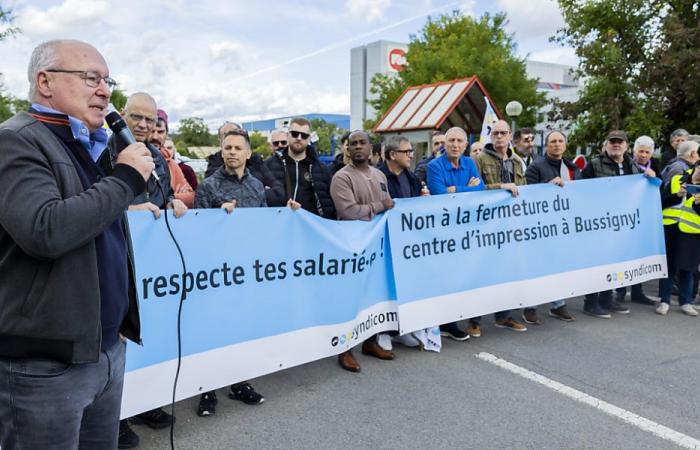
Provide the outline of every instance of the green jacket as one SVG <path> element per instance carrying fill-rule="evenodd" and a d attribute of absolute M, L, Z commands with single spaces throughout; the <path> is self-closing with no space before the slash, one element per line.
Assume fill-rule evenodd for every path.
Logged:
<path fill-rule="evenodd" d="M 518 185 L 526 185 L 527 183 L 523 170 L 520 157 L 509 148 L 507 152 L 508 160 L 501 159 L 495 152 L 491 144 L 487 144 L 482 152 L 475 159 L 476 165 L 485 185 L 486 189 L 499 189 L 501 184 L 505 182 L 502 178 L 503 169 L 505 164 L 512 164 L 514 176 L 512 182 Z"/>

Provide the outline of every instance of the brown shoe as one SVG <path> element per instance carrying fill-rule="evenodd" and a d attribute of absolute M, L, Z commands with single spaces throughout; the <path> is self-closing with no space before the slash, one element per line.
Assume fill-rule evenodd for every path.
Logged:
<path fill-rule="evenodd" d="M 342 353 L 338 355 L 338 361 L 340 366 L 344 369 L 355 373 L 360 372 L 361 368 L 359 364 L 353 355 L 351 350 Z"/>
<path fill-rule="evenodd" d="M 364 342 L 362 346 L 362 353 L 368 355 L 374 356 L 380 359 L 385 360 L 394 360 L 394 353 L 383 349 L 377 344 L 374 337 L 372 337 Z"/>

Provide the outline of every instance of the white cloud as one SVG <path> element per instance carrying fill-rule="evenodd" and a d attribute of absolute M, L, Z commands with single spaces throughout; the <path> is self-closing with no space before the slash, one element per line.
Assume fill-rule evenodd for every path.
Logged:
<path fill-rule="evenodd" d="M 498 7 L 507 13 L 509 21 L 508 29 L 516 34 L 518 41 L 527 40 L 533 38 L 546 38 L 555 34 L 557 29 L 564 26 L 564 21 L 558 5 L 555 0 L 497 0 Z"/>
<path fill-rule="evenodd" d="M 467 16 L 476 17 L 476 0 L 462 0 L 458 7 L 462 14 L 462 15 Z"/>
<path fill-rule="evenodd" d="M 354 18 L 359 18 L 363 19 L 368 23 L 384 19 L 384 15 L 386 11 L 391 5 L 391 0 L 346 0 L 346 9 L 349 15 Z"/>
<path fill-rule="evenodd" d="M 17 23 L 24 33 L 31 36 L 71 32 L 77 27 L 97 21 L 109 13 L 109 3 L 105 0 L 66 0 L 59 5 L 50 7 L 44 10 L 31 5 L 22 9 L 17 18 Z"/>

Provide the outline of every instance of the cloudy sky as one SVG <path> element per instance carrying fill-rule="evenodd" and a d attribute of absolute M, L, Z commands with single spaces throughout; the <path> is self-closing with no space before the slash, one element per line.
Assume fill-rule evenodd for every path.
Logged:
<path fill-rule="evenodd" d="M 315 112 L 350 114 L 350 48 L 380 40 L 406 42 L 421 29 L 428 17 L 459 9 L 466 14 L 479 16 L 484 12 L 505 11 L 510 19 L 509 30 L 515 34 L 519 54 L 534 60 L 575 64 L 574 51 L 551 44 L 547 39 L 564 23 L 555 1 L 549 0 L 331 0 L 297 0 L 293 2 L 265 0 L 200 0 L 196 2 L 181 0 L 5 0 L 2 7 L 14 9 L 15 23 L 23 30 L 20 35 L 0 42 L 0 69 L 6 90 L 16 96 L 27 97 L 26 69 L 29 56 L 36 43 L 55 38 L 74 38 L 88 41 L 97 47 L 106 58 L 112 75 L 127 94 L 142 90 L 152 94 L 174 121 L 189 116 L 203 117 L 214 128 L 225 119 L 242 121 Z"/>

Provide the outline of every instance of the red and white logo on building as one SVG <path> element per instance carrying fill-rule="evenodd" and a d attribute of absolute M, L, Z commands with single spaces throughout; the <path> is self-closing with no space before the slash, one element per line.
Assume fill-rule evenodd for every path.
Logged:
<path fill-rule="evenodd" d="M 402 71 L 406 63 L 406 54 L 405 50 L 399 48 L 395 48 L 390 51 L 388 56 L 389 58 L 389 66 L 393 69 L 397 71 Z"/>

